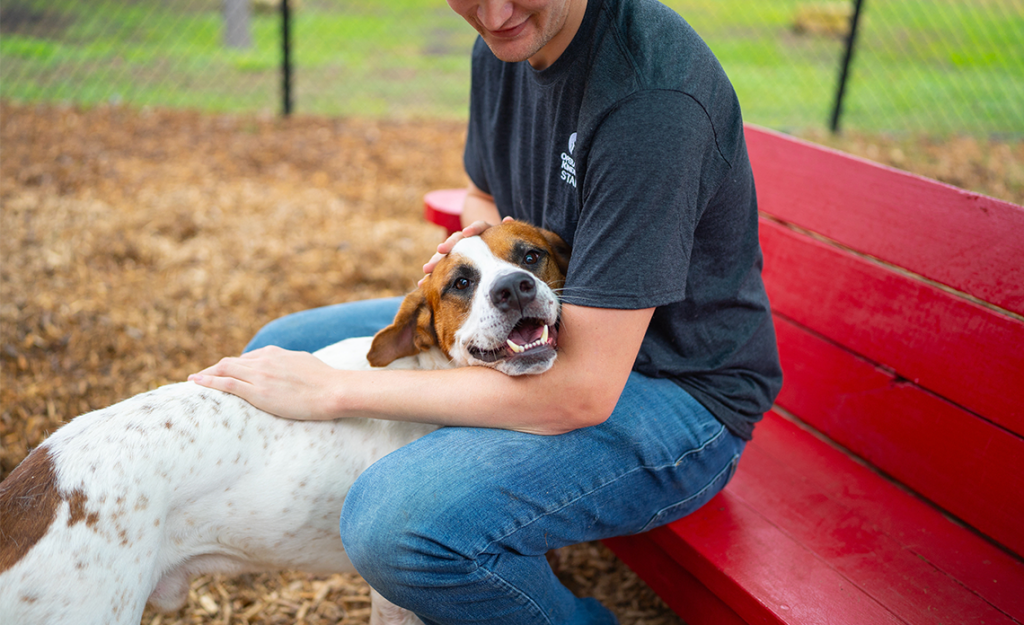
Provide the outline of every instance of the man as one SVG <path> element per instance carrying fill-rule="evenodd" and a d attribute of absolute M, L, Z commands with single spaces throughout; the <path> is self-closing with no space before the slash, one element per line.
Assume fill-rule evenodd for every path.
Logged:
<path fill-rule="evenodd" d="M 465 162 L 471 183 L 463 215 L 465 228 L 439 247 L 438 253 L 510 215 L 558 232 L 573 248 L 565 289 L 558 361 L 546 374 L 513 378 L 476 367 L 437 372 L 338 372 L 306 354 L 269 347 L 226 360 L 194 377 L 198 383 L 238 394 L 265 410 L 290 419 L 329 419 L 363 416 L 449 425 L 380 460 L 361 476 L 346 500 L 341 521 L 342 539 L 359 572 L 383 595 L 431 623 L 615 623 L 614 617 L 594 600 L 577 599 L 553 576 L 543 554 L 559 546 L 650 529 L 696 510 L 728 482 L 757 420 L 769 408 L 781 384 L 774 334 L 761 277 L 754 190 L 735 93 L 711 52 L 679 16 L 652 0 L 449 0 L 449 5 L 478 31 Z M 371 334 L 391 321 L 396 299 L 322 309 L 287 317 L 263 329 L 251 344 L 312 350 L 345 337 Z"/>

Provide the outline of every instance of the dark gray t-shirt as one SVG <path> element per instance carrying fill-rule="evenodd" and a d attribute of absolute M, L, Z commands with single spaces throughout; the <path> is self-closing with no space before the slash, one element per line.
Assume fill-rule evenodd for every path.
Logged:
<path fill-rule="evenodd" d="M 494 196 L 499 212 L 557 231 L 573 249 L 562 301 L 582 306 L 625 309 L 656 308 L 633 369 L 648 376 L 667 377 L 681 385 L 736 434 L 749 440 L 755 422 L 769 409 L 782 384 L 774 332 L 762 279 L 754 185 L 745 145 L 739 104 L 725 73 L 706 45 L 680 16 L 654 0 L 589 0 L 583 24 L 567 49 L 551 67 L 537 72 L 526 62 L 510 64 L 498 60 L 480 39 L 474 48 L 470 118 L 464 165 L 474 184 Z"/>

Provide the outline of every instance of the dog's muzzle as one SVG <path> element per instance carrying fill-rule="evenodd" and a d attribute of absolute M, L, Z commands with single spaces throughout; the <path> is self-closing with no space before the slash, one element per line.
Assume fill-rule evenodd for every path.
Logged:
<path fill-rule="evenodd" d="M 539 289 L 537 279 L 526 271 L 515 271 L 499 278 L 491 285 L 488 295 L 491 304 L 505 319 L 507 324 L 501 334 L 503 341 L 487 348 L 470 346 L 469 350 L 472 356 L 481 363 L 502 363 L 499 367 L 507 373 L 518 374 L 546 369 L 554 356 L 557 343 L 557 305 L 538 297 Z"/>

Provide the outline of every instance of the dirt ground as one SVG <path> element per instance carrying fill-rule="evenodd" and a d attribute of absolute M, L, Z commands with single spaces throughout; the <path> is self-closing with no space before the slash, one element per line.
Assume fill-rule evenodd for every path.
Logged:
<path fill-rule="evenodd" d="M 78 109 L 0 104 L 0 478 L 6 476 L 46 435 L 76 415 L 184 377 L 224 355 L 237 354 L 259 326 L 286 313 L 337 302 L 406 293 L 443 234 L 421 218 L 422 196 L 430 189 L 464 185 L 461 169 L 462 124 L 451 122 L 401 122 L 300 118 L 288 120 L 118 108 Z M 316 576 L 287 572 L 236 577 L 208 576 L 194 580 L 188 605 L 176 614 L 145 613 L 145 624 L 213 623 L 367 623 L 368 588 L 356 575 Z M 1018 203 L 1024 203 L 1024 143 L 954 138 L 946 141 L 848 136 L 840 140 L 822 136 L 815 139 L 875 160 Z M 598 543 L 561 549 L 561 578 L 577 594 L 597 597 L 616 612 L 623 625 L 664 625 L 680 622 L 634 574 Z"/>

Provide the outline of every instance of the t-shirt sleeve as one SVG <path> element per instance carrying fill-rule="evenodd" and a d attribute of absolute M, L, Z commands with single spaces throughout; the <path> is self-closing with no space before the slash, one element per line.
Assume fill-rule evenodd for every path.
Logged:
<path fill-rule="evenodd" d="M 620 103 L 600 123 L 586 149 L 579 218 L 573 238 L 573 250 L 563 298 L 564 302 L 591 307 L 634 309 L 654 307 L 684 300 L 695 228 L 707 204 L 730 167 L 718 149 L 710 120 L 701 105 L 683 92 L 664 90 L 640 92 Z"/>

